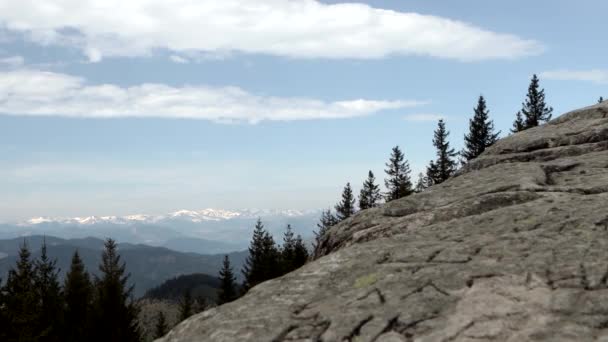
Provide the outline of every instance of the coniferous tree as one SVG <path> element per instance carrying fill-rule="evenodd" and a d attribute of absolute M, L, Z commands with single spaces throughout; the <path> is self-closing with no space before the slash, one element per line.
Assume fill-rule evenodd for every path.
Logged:
<path fill-rule="evenodd" d="M 465 146 L 461 154 L 465 161 L 469 161 L 477 157 L 486 150 L 485 149 L 495 143 L 498 139 L 500 132 L 496 133 L 494 131 L 494 123 L 489 118 L 489 112 L 484 97 L 480 95 L 477 106 L 474 110 L 474 114 L 473 118 L 469 120 L 469 132 L 464 138 Z"/>
<path fill-rule="evenodd" d="M 279 276 L 281 271 L 279 263 L 280 254 L 272 236 L 266 231 L 260 219 L 258 219 L 254 231 L 251 243 L 249 249 L 249 255 L 246 260 L 242 272 L 245 278 L 242 289 L 245 292 L 256 285 L 262 282 L 273 278 Z"/>
<path fill-rule="evenodd" d="M 237 298 L 236 285 L 236 279 L 233 272 L 228 255 L 225 255 L 222 268 L 219 272 L 220 286 L 218 297 L 218 303 L 219 305 L 233 301 Z"/>
<path fill-rule="evenodd" d="M 193 306 L 194 302 L 191 293 L 190 289 L 187 289 L 184 293 L 179 303 L 179 321 L 183 321 L 190 317 L 193 313 Z"/>
<path fill-rule="evenodd" d="M 156 319 L 154 333 L 154 339 L 158 339 L 162 337 L 167 333 L 169 329 L 168 324 L 167 324 L 165 315 L 163 311 L 159 311 L 159 312 Z"/>
<path fill-rule="evenodd" d="M 120 255 L 118 254 L 116 242 L 111 239 L 107 239 L 104 245 L 104 250 L 102 253 L 102 260 L 99 267 L 100 277 L 96 277 L 95 286 L 94 315 L 94 328 L 93 339 L 97 341 L 117 341 L 132 342 L 141 340 L 141 335 L 137 321 L 138 309 L 133 300 L 132 295 L 133 287 L 127 284 L 130 275 L 125 273 L 126 267 L 125 263 L 120 261 Z"/>
<path fill-rule="evenodd" d="M 302 266 L 308 261 L 309 257 L 309 253 L 303 240 L 301 236 L 299 234 L 296 238 L 295 242 L 294 251 L 294 255 L 293 270 L 297 269 Z"/>
<path fill-rule="evenodd" d="M 553 108 L 548 106 L 545 101 L 545 94 L 544 89 L 540 89 L 539 80 L 536 74 L 534 74 L 530 83 L 526 99 L 522 105 L 521 113 L 523 114 L 524 122 L 524 129 L 528 129 L 537 126 L 543 122 L 546 122 L 550 120 L 552 116 Z"/>
<path fill-rule="evenodd" d="M 89 340 L 88 329 L 90 329 L 90 320 L 93 289 L 89 276 L 81 259 L 77 251 L 72 256 L 70 269 L 66 275 L 64 283 L 65 311 L 65 340 L 73 342 L 84 341 Z"/>
<path fill-rule="evenodd" d="M 454 149 L 450 148 L 448 139 L 449 133 L 446 128 L 444 122 L 441 118 L 438 123 L 438 127 L 434 134 L 433 144 L 436 148 L 437 159 L 428 166 L 427 170 L 427 174 L 433 185 L 434 184 L 439 184 L 443 182 L 453 175 L 456 170 L 456 163 L 454 159 L 456 155 Z"/>
<path fill-rule="evenodd" d="M 516 115 L 516 118 L 513 124 L 513 126 L 511 130 L 511 133 L 515 133 L 520 132 L 526 129 L 526 127 L 525 122 L 521 113 L 521 111 L 518 111 Z"/>
<path fill-rule="evenodd" d="M 8 314 L 6 311 L 4 287 L 1 284 L 3 283 L 3 279 L 0 277 L 0 341 L 7 341 L 9 338 L 8 334 L 9 332 L 9 328 Z"/>
<path fill-rule="evenodd" d="M 40 341 L 58 341 L 63 340 L 61 335 L 63 326 L 63 294 L 58 279 L 58 270 L 56 266 L 56 260 L 51 260 L 48 256 L 46 242 L 44 241 L 41 248 L 41 254 L 38 260 L 34 261 L 34 285 L 39 299 L 36 329 Z"/>
<path fill-rule="evenodd" d="M 602 96 L 600 96 L 599 100 L 598 98 L 598 103 L 602 103 L 604 100 Z"/>
<path fill-rule="evenodd" d="M 321 217 L 319 222 L 317 225 L 318 230 L 313 232 L 315 236 L 314 249 L 318 247 L 321 240 L 323 236 L 327 231 L 331 227 L 338 223 L 339 221 L 331 211 L 331 209 L 327 209 L 322 211 Z"/>
<path fill-rule="evenodd" d="M 424 190 L 430 186 L 428 177 L 422 173 L 419 173 L 418 175 L 418 179 L 416 184 L 415 191 L 417 193 L 423 192 Z"/>
<path fill-rule="evenodd" d="M 290 272 L 294 269 L 295 253 L 295 244 L 296 242 L 294 237 L 294 233 L 290 225 L 288 224 L 287 228 L 284 234 L 282 247 L 281 252 L 281 261 L 283 270 L 282 271 L 283 274 Z"/>
<path fill-rule="evenodd" d="M 31 254 L 25 240 L 20 247 L 19 256 L 15 267 L 9 270 L 7 281 L 3 289 L 3 309 L 6 313 L 7 324 L 3 332 L 8 342 L 35 341 L 39 338 L 36 330 L 38 317 L 39 301 L 38 293 L 35 286 L 35 278 L 34 265 L 31 259 Z"/>
<path fill-rule="evenodd" d="M 343 191 L 341 200 L 335 207 L 337 219 L 341 221 L 347 219 L 355 213 L 355 200 L 352 189 L 349 182 L 347 183 Z"/>
<path fill-rule="evenodd" d="M 368 177 L 363 184 L 359 197 L 359 204 L 360 210 L 363 210 L 375 207 L 377 206 L 382 197 L 380 193 L 380 186 L 375 183 L 375 178 L 373 172 L 370 170 L 368 173 Z"/>
<path fill-rule="evenodd" d="M 385 171 L 388 177 L 385 181 L 385 185 L 387 189 L 387 193 L 385 194 L 386 202 L 398 199 L 409 195 L 413 193 L 411 178 L 411 172 L 409 164 L 405 158 L 403 153 L 397 145 L 392 150 L 392 151 L 389 161 L 386 165 L 387 169 Z"/>

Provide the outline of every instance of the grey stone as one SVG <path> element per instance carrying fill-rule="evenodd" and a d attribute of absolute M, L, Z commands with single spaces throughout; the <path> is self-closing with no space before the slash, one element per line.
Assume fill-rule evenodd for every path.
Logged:
<path fill-rule="evenodd" d="M 175 328 L 161 342 L 206 341 L 588 341 L 608 341 L 608 101 L 600 104 L 565 114 L 545 125 L 504 138 L 446 182 L 418 194 L 361 212 L 331 228 L 323 238 L 313 261 L 286 276 L 257 285 L 243 298 L 192 317 Z"/>

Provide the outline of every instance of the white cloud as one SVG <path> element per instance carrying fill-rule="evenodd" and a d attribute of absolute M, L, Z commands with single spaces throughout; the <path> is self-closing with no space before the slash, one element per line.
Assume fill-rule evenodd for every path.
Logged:
<path fill-rule="evenodd" d="M 440 119 L 445 119 L 447 118 L 443 115 L 437 114 L 421 113 L 418 113 L 414 114 L 409 114 L 404 117 L 405 121 L 416 122 L 424 122 L 431 121 L 435 122 L 439 120 Z"/>
<path fill-rule="evenodd" d="M 541 77 L 547 79 L 551 80 L 570 81 L 585 81 L 603 84 L 604 83 L 608 83 L 608 70 L 597 69 L 587 70 L 575 70 L 561 69 L 559 70 L 547 71 L 540 74 Z"/>
<path fill-rule="evenodd" d="M 43 44 L 61 44 L 81 48 L 91 61 L 98 61 L 104 56 L 137 56 L 148 55 L 155 49 L 166 49 L 179 53 L 199 52 L 223 55 L 232 51 L 302 58 L 379 58 L 391 55 L 419 55 L 468 61 L 492 59 L 509 59 L 538 54 L 544 49 L 540 43 L 510 34 L 497 33 L 465 22 L 430 15 L 381 9 L 358 3 L 324 4 L 316 0 L 128 0 L 44 0 L 21 0 L 17 1 L 0 1 L 0 24 L 10 31 L 24 34 L 31 39 Z"/>
<path fill-rule="evenodd" d="M 11 67 L 17 67 L 22 66 L 25 62 L 24 58 L 21 56 L 10 56 L 12 57 L 8 57 L 0 58 L 0 63 L 1 65 L 5 65 Z"/>
<path fill-rule="evenodd" d="M 171 55 L 169 58 L 172 62 L 180 64 L 185 64 L 189 63 L 189 60 L 180 56 L 176 55 Z"/>
<path fill-rule="evenodd" d="M 308 98 L 260 96 L 235 87 L 184 86 L 180 87 L 149 83 L 128 87 L 123 87 L 111 84 L 89 85 L 84 79 L 65 74 L 25 69 L 0 72 L 0 113 L 15 115 L 86 117 L 108 118 L 117 117 L 148 117 L 201 119 L 222 122 L 256 122 L 264 120 L 275 120 L 282 121 L 355 117 L 373 114 L 379 111 L 412 107 L 423 105 L 423 101 L 403 100 L 392 101 L 359 99 L 332 102 Z"/>

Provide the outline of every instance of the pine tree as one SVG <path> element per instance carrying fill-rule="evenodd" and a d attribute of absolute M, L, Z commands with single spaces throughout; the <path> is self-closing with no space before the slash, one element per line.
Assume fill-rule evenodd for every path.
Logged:
<path fill-rule="evenodd" d="M 58 341 L 63 340 L 61 335 L 63 327 L 63 294 L 58 279 L 58 270 L 56 266 L 56 260 L 51 260 L 48 256 L 46 242 L 44 241 L 41 248 L 41 254 L 38 260 L 34 261 L 34 285 L 39 299 L 39 303 L 37 315 L 37 333 L 41 341 Z"/>
<path fill-rule="evenodd" d="M 38 338 L 38 332 L 36 331 L 40 301 L 35 285 L 35 278 L 34 265 L 31 259 L 31 254 L 25 240 L 20 247 L 19 256 L 16 267 L 9 270 L 7 281 L 3 289 L 3 309 L 7 314 L 7 324 L 3 332 L 7 338 L 6 341 L 36 341 Z"/>
<path fill-rule="evenodd" d="M 602 103 L 604 100 L 602 96 L 600 96 L 599 100 L 598 98 L 598 103 Z"/>
<path fill-rule="evenodd" d="M 477 106 L 474 110 L 474 114 L 473 118 L 469 120 L 469 132 L 464 138 L 465 146 L 461 154 L 465 161 L 469 161 L 477 157 L 486 150 L 485 149 L 495 143 L 498 139 L 500 132 L 496 133 L 494 131 L 494 123 L 489 118 L 489 112 L 484 97 L 480 95 Z"/>
<path fill-rule="evenodd" d="M 403 153 L 397 145 L 392 150 L 392 151 L 389 161 L 386 165 L 387 169 L 385 171 L 388 177 L 385 181 L 385 185 L 388 191 L 385 195 L 386 201 L 387 202 L 407 196 L 413 193 L 412 184 L 410 176 L 411 172 L 409 164 L 405 158 Z"/>
<path fill-rule="evenodd" d="M 355 213 L 355 200 L 352 189 L 349 182 L 347 183 L 343 191 L 341 200 L 335 207 L 337 215 L 338 220 L 342 221 L 350 217 Z"/>
<path fill-rule="evenodd" d="M 165 315 L 163 311 L 159 311 L 159 312 L 156 319 L 155 326 L 154 335 L 154 339 L 158 339 L 162 337 L 167 333 L 169 329 L 168 325 L 166 321 Z"/>
<path fill-rule="evenodd" d="M 236 285 L 236 281 L 230 262 L 228 255 L 225 255 L 222 268 L 219 272 L 220 288 L 218 296 L 218 305 L 224 304 L 232 301 L 237 298 Z"/>
<path fill-rule="evenodd" d="M 308 261 L 309 257 L 309 253 L 303 240 L 301 236 L 299 234 L 296 238 L 295 242 L 294 251 L 294 255 L 293 270 L 297 269 L 304 265 Z"/>
<path fill-rule="evenodd" d="M 415 189 L 415 192 L 418 193 L 422 192 L 430 186 L 428 177 L 423 174 L 424 173 L 419 173 L 418 176 L 418 178 Z"/>
<path fill-rule="evenodd" d="M 321 217 L 319 222 L 317 225 L 318 230 L 314 232 L 315 238 L 314 247 L 315 250 L 319 245 L 323 236 L 329 229 L 331 227 L 340 222 L 338 220 L 333 214 L 330 209 L 322 211 Z"/>
<path fill-rule="evenodd" d="M 94 305 L 94 330 L 93 339 L 97 341 L 122 341 L 127 342 L 140 341 L 141 338 L 137 320 L 138 309 L 133 300 L 132 296 L 133 286 L 128 286 L 127 283 L 130 275 L 125 273 L 126 267 L 125 262 L 121 263 L 120 256 L 118 253 L 116 242 L 111 239 L 105 241 L 101 264 L 99 265 L 100 277 L 96 277 L 95 285 L 96 289 Z"/>
<path fill-rule="evenodd" d="M 184 293 L 179 303 L 179 321 L 183 321 L 192 316 L 193 312 L 193 304 L 194 304 L 190 289 L 187 289 Z"/>
<path fill-rule="evenodd" d="M 528 129 L 537 126 L 543 122 L 546 122 L 550 120 L 552 116 L 553 108 L 548 106 L 545 101 L 545 94 L 544 89 L 540 89 L 539 80 L 536 74 L 534 74 L 528 89 L 528 91 L 526 99 L 522 106 L 523 107 L 521 111 L 525 120 L 524 125 L 524 129 Z"/>
<path fill-rule="evenodd" d="M 249 255 L 246 260 L 242 272 L 245 278 L 242 288 L 244 292 L 262 282 L 273 278 L 280 275 L 279 259 L 280 254 L 272 236 L 266 231 L 260 219 L 258 219 L 249 248 Z"/>
<path fill-rule="evenodd" d="M 368 173 L 368 177 L 363 184 L 359 197 L 359 206 L 361 210 L 369 209 L 377 206 L 382 197 L 380 193 L 380 189 L 379 185 L 375 184 L 375 178 L 373 172 L 370 170 Z"/>
<path fill-rule="evenodd" d="M 72 342 L 85 341 L 89 340 L 88 330 L 90 327 L 90 320 L 93 289 L 89 276 L 81 259 L 77 251 L 72 256 L 70 269 L 66 275 L 64 283 L 64 294 L 66 307 L 65 312 L 65 339 Z"/>
<path fill-rule="evenodd" d="M 283 239 L 283 243 L 281 251 L 281 255 L 282 273 L 284 274 L 289 272 L 294 269 L 295 254 L 295 244 L 296 242 L 294 237 L 294 233 L 290 225 L 288 223 Z"/>
<path fill-rule="evenodd" d="M 511 130 L 511 133 L 515 133 L 520 132 L 526 129 L 526 127 L 525 122 L 521 113 L 521 111 L 518 111 L 516 115 L 516 120 L 514 121 L 513 126 Z"/>
<path fill-rule="evenodd" d="M 435 162 L 431 162 L 427 170 L 427 173 L 433 184 L 439 184 L 443 182 L 453 175 L 456 169 L 456 163 L 454 159 L 456 155 L 454 149 L 450 148 L 448 139 L 449 133 L 446 128 L 444 122 L 441 118 L 438 123 L 438 127 L 434 134 L 433 144 L 436 148 L 437 158 Z"/>

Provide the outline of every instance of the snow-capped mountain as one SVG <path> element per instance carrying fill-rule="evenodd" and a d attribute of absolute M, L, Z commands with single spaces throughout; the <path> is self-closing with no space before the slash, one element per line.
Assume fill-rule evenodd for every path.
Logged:
<path fill-rule="evenodd" d="M 141 214 L 120 216 L 53 217 L 38 217 L 13 224 L 0 224 L 0 238 L 13 238 L 21 236 L 36 235 L 54 236 L 67 239 L 75 238 L 94 237 L 102 238 L 111 237 L 120 242 L 139 243 L 157 246 L 166 246 L 179 251 L 205 253 L 221 253 L 244 249 L 248 244 L 256 221 L 259 217 L 267 229 L 275 236 L 275 240 L 282 241 L 282 234 L 289 223 L 296 233 L 306 238 L 311 238 L 320 214 L 320 210 L 293 210 L 259 209 L 229 210 L 208 208 L 200 210 L 180 210 L 160 215 Z"/>

